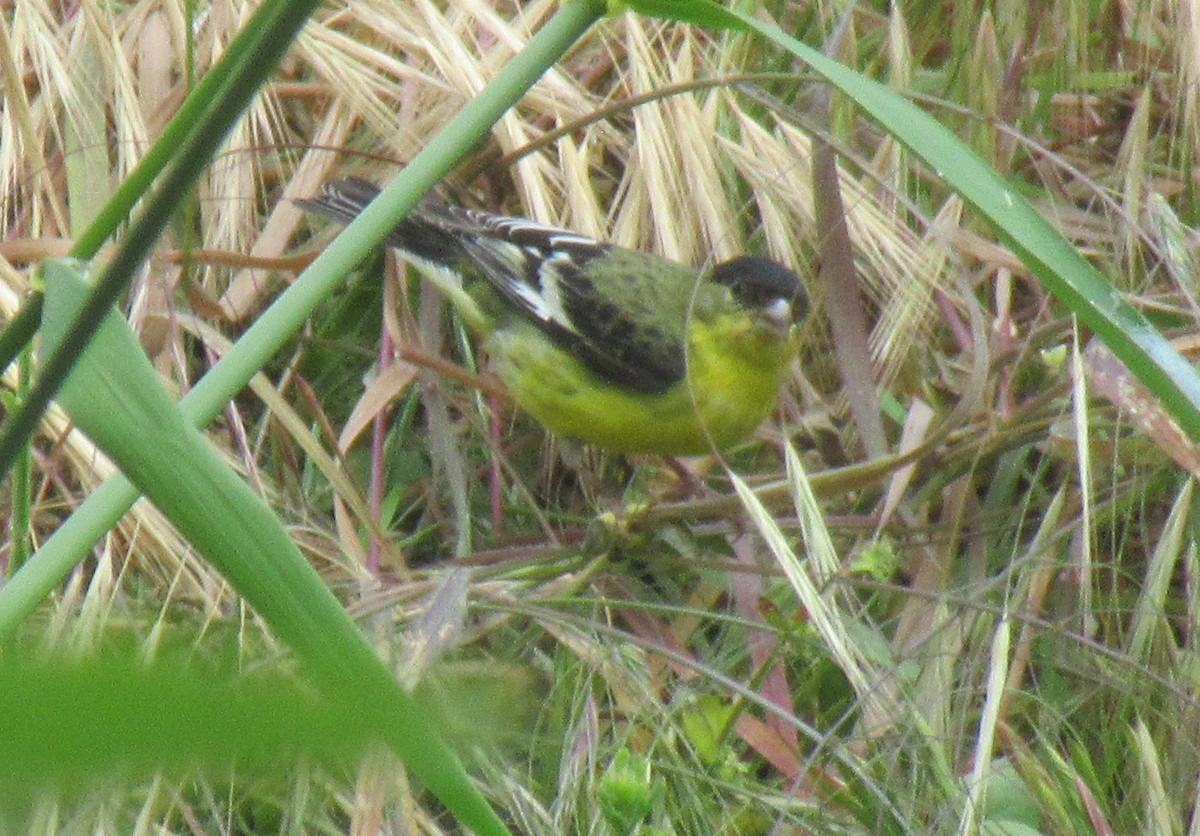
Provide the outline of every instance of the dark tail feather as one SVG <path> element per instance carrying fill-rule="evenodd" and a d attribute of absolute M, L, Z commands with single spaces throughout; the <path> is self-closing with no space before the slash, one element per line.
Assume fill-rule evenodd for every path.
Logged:
<path fill-rule="evenodd" d="M 425 211 L 418 206 L 383 239 L 388 245 L 425 260 L 443 264 L 453 263 L 461 256 L 462 248 L 452 234 L 425 219 Z M 347 178 L 325 183 L 318 194 L 310 198 L 298 199 L 293 202 L 307 211 L 314 212 L 344 223 L 349 223 L 378 195 L 379 189 L 367 181 L 357 178 Z"/>

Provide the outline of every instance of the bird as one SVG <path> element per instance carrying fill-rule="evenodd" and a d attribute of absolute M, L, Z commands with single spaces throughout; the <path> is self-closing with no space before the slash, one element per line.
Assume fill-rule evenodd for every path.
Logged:
<path fill-rule="evenodd" d="M 808 312 L 808 296 L 798 274 L 775 260 L 746 254 L 701 270 L 655 255 L 604 243 L 579 233 L 531 221 L 425 199 L 383 239 L 444 294 L 474 333 L 515 402 L 552 432 L 619 453 L 687 456 L 723 450 L 747 438 L 772 411 L 795 349 L 797 327 Z M 378 193 L 376 185 L 350 177 L 324 183 L 317 195 L 295 201 L 303 209 L 345 223 L 352 221 Z"/>

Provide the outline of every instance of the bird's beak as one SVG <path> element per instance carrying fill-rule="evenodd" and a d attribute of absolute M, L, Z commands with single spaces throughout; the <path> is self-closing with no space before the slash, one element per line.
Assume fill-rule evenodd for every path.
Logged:
<path fill-rule="evenodd" d="M 788 339 L 793 323 L 793 310 L 791 300 L 780 298 L 775 300 L 762 310 L 762 316 L 772 329 L 776 331 L 782 339 Z"/>

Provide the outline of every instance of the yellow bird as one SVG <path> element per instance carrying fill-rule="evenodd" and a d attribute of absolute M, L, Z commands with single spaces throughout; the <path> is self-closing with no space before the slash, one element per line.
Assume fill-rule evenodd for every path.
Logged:
<path fill-rule="evenodd" d="M 796 273 L 767 257 L 741 256 L 701 271 L 663 258 L 599 242 L 580 234 L 514 217 L 428 202 L 412 210 L 385 239 L 448 297 L 468 325 L 483 338 L 483 346 L 515 401 L 552 431 L 619 452 L 692 455 L 726 447 L 746 438 L 772 411 L 793 349 L 795 326 L 807 312 L 807 294 Z M 326 183 L 317 197 L 296 201 L 304 208 L 348 223 L 379 193 L 374 185 L 356 178 Z"/>

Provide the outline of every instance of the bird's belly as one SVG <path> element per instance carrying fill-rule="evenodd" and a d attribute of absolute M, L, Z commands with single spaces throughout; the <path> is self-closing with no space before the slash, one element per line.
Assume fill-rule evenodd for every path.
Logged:
<path fill-rule="evenodd" d="M 702 372 L 662 393 L 650 394 L 622 390 L 601 380 L 566 353 L 539 338 L 496 332 L 486 342 L 494 365 L 517 404 L 554 432 L 616 451 L 673 455 L 694 455 L 718 449 L 746 438 L 763 420 L 774 405 L 778 387 L 778 375 L 771 371 L 761 380 L 747 381 L 744 368 L 736 378 Z"/>

